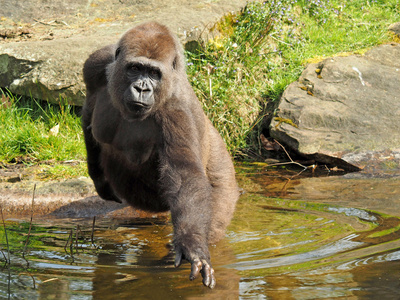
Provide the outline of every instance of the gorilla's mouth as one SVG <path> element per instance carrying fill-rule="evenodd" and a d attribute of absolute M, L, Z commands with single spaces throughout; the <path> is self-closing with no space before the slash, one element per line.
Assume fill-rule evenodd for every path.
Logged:
<path fill-rule="evenodd" d="M 133 113 L 138 114 L 142 114 L 149 110 L 151 107 L 151 105 L 148 105 L 144 103 L 135 101 L 127 101 L 125 104 L 128 110 Z"/>

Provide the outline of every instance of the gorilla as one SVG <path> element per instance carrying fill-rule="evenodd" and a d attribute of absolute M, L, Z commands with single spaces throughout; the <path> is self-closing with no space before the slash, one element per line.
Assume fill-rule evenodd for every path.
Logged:
<path fill-rule="evenodd" d="M 179 266 L 184 258 L 191 263 L 190 281 L 202 274 L 203 285 L 213 288 L 216 283 L 208 246 L 222 238 L 232 217 L 239 194 L 232 161 L 221 137 L 204 113 L 201 105 L 187 79 L 183 50 L 177 38 L 165 26 L 151 22 L 134 27 L 125 33 L 116 45 L 109 45 L 91 54 L 84 64 L 83 72 L 86 89 L 86 99 L 82 113 L 82 124 L 87 152 L 88 170 L 100 198 L 119 202 L 123 200 L 136 208 L 153 212 L 170 211 L 174 233 L 175 267 Z"/>

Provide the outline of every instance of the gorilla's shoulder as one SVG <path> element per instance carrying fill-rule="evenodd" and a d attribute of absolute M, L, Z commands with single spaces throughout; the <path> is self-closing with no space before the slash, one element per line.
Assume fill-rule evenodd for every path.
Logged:
<path fill-rule="evenodd" d="M 92 53 L 84 63 L 83 72 L 84 81 L 88 90 L 91 91 L 95 90 L 98 88 L 107 84 L 106 67 L 114 61 L 117 45 L 113 44 L 104 47 Z"/>

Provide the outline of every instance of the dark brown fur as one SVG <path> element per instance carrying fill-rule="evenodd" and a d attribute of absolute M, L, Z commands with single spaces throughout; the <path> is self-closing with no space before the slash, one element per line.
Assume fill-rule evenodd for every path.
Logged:
<path fill-rule="evenodd" d="M 221 137 L 206 116 L 187 79 L 184 64 L 182 49 L 177 40 L 166 27 L 155 23 L 147 23 L 130 29 L 121 39 L 118 44 L 105 47 L 93 53 L 84 64 L 84 78 L 87 89 L 87 97 L 83 110 L 83 128 L 87 150 L 89 173 L 100 196 L 104 199 L 118 201 L 124 200 L 133 206 L 142 209 L 157 212 L 170 210 L 174 229 L 175 263 L 178 267 L 183 257 L 192 264 L 191 280 L 201 272 L 204 284 L 211 287 L 215 286 L 215 280 L 211 266 L 208 245 L 221 239 L 232 217 L 239 194 L 232 162 Z M 136 76 L 137 65 L 147 73 L 160 75 L 159 80 L 146 79 L 149 85 L 149 96 L 134 96 L 138 93 L 131 86 L 140 81 Z M 143 109 L 138 99 L 146 101 Z"/>

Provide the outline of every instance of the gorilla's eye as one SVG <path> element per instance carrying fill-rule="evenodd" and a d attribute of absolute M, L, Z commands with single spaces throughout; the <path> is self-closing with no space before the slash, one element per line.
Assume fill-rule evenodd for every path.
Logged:
<path fill-rule="evenodd" d="M 120 47 L 118 47 L 115 52 L 115 58 L 116 60 L 121 51 Z"/>
<path fill-rule="evenodd" d="M 135 64 L 128 64 L 127 66 L 127 70 L 128 74 L 135 76 L 136 76 L 143 71 L 143 69 L 141 65 Z"/>
<path fill-rule="evenodd" d="M 172 66 L 174 70 L 176 70 L 177 64 L 177 57 L 175 57 L 173 61 L 173 62 Z"/>
<path fill-rule="evenodd" d="M 140 71 L 140 69 L 138 65 L 132 65 L 131 67 L 130 65 L 130 70 L 134 72 L 136 72 Z"/>
<path fill-rule="evenodd" d="M 149 74 L 152 78 L 156 79 L 160 79 L 161 78 L 161 74 L 159 70 L 155 69 L 151 69 L 149 72 Z"/>

